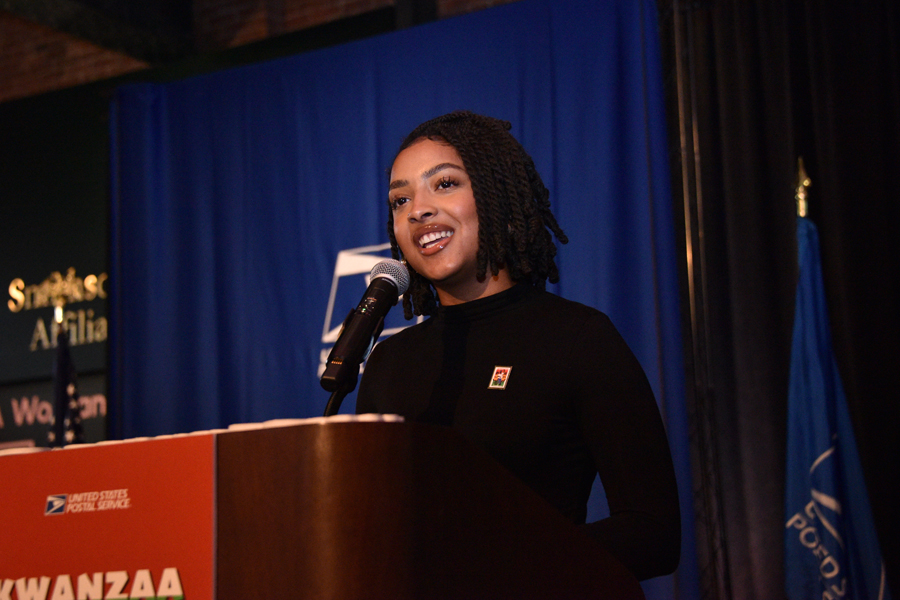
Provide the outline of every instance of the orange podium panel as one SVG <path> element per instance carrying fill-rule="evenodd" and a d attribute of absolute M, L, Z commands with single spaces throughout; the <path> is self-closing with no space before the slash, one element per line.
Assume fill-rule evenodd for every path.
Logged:
<path fill-rule="evenodd" d="M 5 484 L 0 499 L 0 598 L 18 599 L 83 598 L 146 598 L 163 597 L 212 598 L 214 581 L 214 505 L 215 437 L 212 433 L 164 439 L 80 446 L 33 453 L 0 456 L 0 472 Z"/>

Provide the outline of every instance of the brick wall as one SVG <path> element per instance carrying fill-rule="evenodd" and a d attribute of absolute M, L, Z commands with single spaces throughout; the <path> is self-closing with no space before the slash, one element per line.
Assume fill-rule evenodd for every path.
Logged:
<path fill-rule="evenodd" d="M 29 96 L 126 74 L 150 67 L 147 63 L 122 53 L 105 48 L 0 10 L 0 102 Z M 195 46 L 198 52 L 214 52 L 358 15 L 394 4 L 394 0 L 193 0 Z M 438 18 L 454 16 L 513 1 L 509 0 L 438 0 Z"/>
<path fill-rule="evenodd" d="M 210 51 L 231 48 L 270 37 L 299 30 L 393 5 L 393 0 L 265 0 L 254 2 L 246 0 L 194 0 L 194 25 L 197 48 L 201 51 Z"/>
<path fill-rule="evenodd" d="M 439 0 L 438 5 L 438 13 L 440 18 L 455 16 L 482 9 L 509 3 L 515 0 Z"/>
<path fill-rule="evenodd" d="M 146 63 L 123 54 L 101 48 L 91 43 L 0 11 L 0 102 L 34 95 L 112 77 L 146 68 Z"/>

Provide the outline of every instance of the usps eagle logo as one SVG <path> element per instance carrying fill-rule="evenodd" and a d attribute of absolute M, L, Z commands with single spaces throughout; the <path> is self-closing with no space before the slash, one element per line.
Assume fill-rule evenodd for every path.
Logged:
<path fill-rule="evenodd" d="M 55 495 L 48 495 L 45 510 L 45 516 L 48 515 L 64 514 L 67 501 L 67 494 L 59 494 Z"/>

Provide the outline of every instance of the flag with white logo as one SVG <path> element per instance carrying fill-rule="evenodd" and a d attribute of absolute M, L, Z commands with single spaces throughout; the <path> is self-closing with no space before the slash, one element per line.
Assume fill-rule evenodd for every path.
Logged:
<path fill-rule="evenodd" d="M 789 600 L 855 599 L 890 600 L 880 551 L 841 380 L 831 345 L 819 254 L 818 235 L 814 224 L 804 217 L 798 217 L 799 282 L 797 286 L 788 403 L 785 557 L 786 592 Z"/>

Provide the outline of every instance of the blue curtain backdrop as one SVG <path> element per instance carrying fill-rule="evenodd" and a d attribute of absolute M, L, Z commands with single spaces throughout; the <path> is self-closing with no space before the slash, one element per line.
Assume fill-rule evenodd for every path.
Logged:
<path fill-rule="evenodd" d="M 584 1 L 526 0 L 346 45 L 164 84 L 138 84 L 120 87 L 113 104 L 113 264 L 111 392 L 119 403 L 115 435 L 126 437 L 175 433 L 271 419 L 321 416 L 329 395 L 318 384 L 318 369 L 333 340 L 334 331 L 365 290 L 364 276 L 378 256 L 386 256 L 386 174 L 401 139 L 419 122 L 458 108 L 511 120 L 514 134 L 532 155 L 551 192 L 552 208 L 572 242 L 560 249 L 561 281 L 553 291 L 608 313 L 643 364 L 665 415 L 678 470 L 685 534 L 679 597 L 696 597 L 689 469 L 680 336 L 675 238 L 668 177 L 661 70 L 654 2 L 647 0 Z M 650 598 L 673 595 L 671 577 L 646 585 Z M 401 311 L 394 310 L 388 328 L 403 326 Z M 352 412 L 356 399 L 349 395 L 341 412 Z M 591 517 L 604 514 L 601 499 Z"/>

